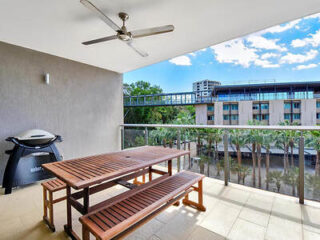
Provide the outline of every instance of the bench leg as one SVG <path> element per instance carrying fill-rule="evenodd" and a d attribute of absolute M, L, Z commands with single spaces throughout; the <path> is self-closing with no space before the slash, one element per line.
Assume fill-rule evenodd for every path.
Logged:
<path fill-rule="evenodd" d="M 197 190 L 198 194 L 198 203 L 197 203 L 193 201 L 189 200 L 189 198 L 188 193 L 185 197 L 182 202 L 183 202 L 183 204 L 188 206 L 192 206 L 196 208 L 200 211 L 206 211 L 206 209 L 203 204 L 203 188 L 202 181 L 201 179 L 198 183 L 198 187 L 193 187 L 196 192 Z"/>
<path fill-rule="evenodd" d="M 44 209 L 43 221 L 47 224 L 51 231 L 55 232 L 55 228 L 53 218 L 53 199 L 52 192 L 49 192 L 49 200 L 47 195 L 47 191 L 44 187 L 43 189 L 43 205 Z M 48 216 L 48 207 L 49 209 L 49 219 Z"/>
<path fill-rule="evenodd" d="M 53 204 L 53 193 L 51 192 L 49 192 L 49 219 L 50 225 L 53 227 L 51 228 L 55 229 L 54 224 L 54 219 Z M 54 231 L 56 230 L 52 230 Z"/>
<path fill-rule="evenodd" d="M 82 239 L 85 240 L 90 240 L 90 234 L 89 230 L 86 226 L 82 225 Z"/>

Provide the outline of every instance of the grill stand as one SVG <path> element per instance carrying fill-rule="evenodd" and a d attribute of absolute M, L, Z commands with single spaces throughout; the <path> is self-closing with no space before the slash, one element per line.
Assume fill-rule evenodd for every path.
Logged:
<path fill-rule="evenodd" d="M 61 161 L 62 159 L 54 143 L 52 143 L 56 140 L 62 141 L 61 140 L 60 136 L 59 138 L 55 139 L 45 146 L 41 147 L 32 147 L 24 145 L 25 144 L 18 143 L 10 138 L 7 139 L 7 141 L 11 141 L 15 143 L 16 144 L 14 148 L 11 150 L 5 152 L 11 155 L 10 156 L 7 164 L 5 169 L 2 187 L 5 188 L 5 194 L 10 194 L 12 191 L 13 182 L 15 177 L 15 175 L 20 158 L 21 158 L 28 155 L 33 153 L 44 152 L 54 156 L 54 158 L 53 162 L 57 161 Z"/>

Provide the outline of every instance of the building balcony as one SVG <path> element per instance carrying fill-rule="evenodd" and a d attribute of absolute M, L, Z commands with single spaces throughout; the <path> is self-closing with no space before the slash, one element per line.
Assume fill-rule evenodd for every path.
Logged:
<path fill-rule="evenodd" d="M 158 239 L 165 240 L 170 239 L 174 240 L 189 239 L 234 239 L 238 240 L 257 239 L 268 239 L 272 240 L 285 239 L 318 239 L 320 235 L 320 203 L 306 200 L 304 205 L 300 205 L 296 198 L 231 183 L 227 186 L 220 180 L 209 178 L 204 178 L 204 201 L 207 211 L 201 212 L 181 204 L 179 207 L 172 206 L 149 222 L 130 234 L 124 239 Z M 55 204 L 55 218 L 56 232 L 52 233 L 42 221 L 42 189 L 40 184 L 33 185 L 15 190 L 14 194 L 0 197 L 1 214 L 0 219 L 0 238 L 13 240 L 18 239 L 30 240 L 47 239 L 57 240 L 68 239 L 63 230 L 63 226 L 66 221 L 66 202 Z M 91 196 L 90 201 L 97 202 L 108 197 L 116 196 L 127 189 L 118 186 Z M 81 225 L 78 221 L 74 221 L 74 228 L 77 233 L 81 234 Z M 81 215 L 74 211 L 74 219 L 78 219 Z M 192 200 L 196 195 L 190 195 Z"/>

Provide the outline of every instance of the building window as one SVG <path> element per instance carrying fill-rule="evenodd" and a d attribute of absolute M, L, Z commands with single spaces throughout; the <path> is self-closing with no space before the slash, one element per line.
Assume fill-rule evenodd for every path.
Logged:
<path fill-rule="evenodd" d="M 259 104 L 253 104 L 252 107 L 253 110 L 259 110 Z"/>
<path fill-rule="evenodd" d="M 214 111 L 214 106 L 207 106 L 207 111 Z"/>
<path fill-rule="evenodd" d="M 231 120 L 238 120 L 238 115 L 231 115 Z"/>
<path fill-rule="evenodd" d="M 291 109 L 291 103 L 284 103 L 284 109 Z"/>
<path fill-rule="evenodd" d="M 261 109 L 264 110 L 268 110 L 269 108 L 269 104 L 265 103 L 263 104 L 261 104 Z"/>
<path fill-rule="evenodd" d="M 317 113 L 316 116 L 317 119 L 320 119 L 320 113 Z"/>
<path fill-rule="evenodd" d="M 260 115 L 253 115 L 253 119 L 259 121 L 260 121 Z"/>
<path fill-rule="evenodd" d="M 292 114 L 284 114 L 284 119 L 286 120 L 290 120 L 291 119 L 290 115 Z"/>
<path fill-rule="evenodd" d="M 223 105 L 223 110 L 229 110 L 229 105 L 225 104 L 227 105 Z"/>
<path fill-rule="evenodd" d="M 293 104 L 293 108 L 298 109 L 300 109 L 300 103 L 298 102 L 294 102 Z"/>
<path fill-rule="evenodd" d="M 300 120 L 300 113 L 296 113 L 294 114 L 293 115 L 293 120 Z"/>
<path fill-rule="evenodd" d="M 234 110 L 238 110 L 238 104 L 231 104 L 231 109 Z"/>
<path fill-rule="evenodd" d="M 263 114 L 262 116 L 262 120 L 269 120 L 269 114 Z"/>
<path fill-rule="evenodd" d="M 320 108 L 320 102 L 317 102 L 316 105 L 317 108 Z"/>
<path fill-rule="evenodd" d="M 223 120 L 229 120 L 229 115 L 224 115 L 223 118 Z"/>
<path fill-rule="evenodd" d="M 213 121 L 214 119 L 214 115 L 208 115 L 208 121 Z"/>

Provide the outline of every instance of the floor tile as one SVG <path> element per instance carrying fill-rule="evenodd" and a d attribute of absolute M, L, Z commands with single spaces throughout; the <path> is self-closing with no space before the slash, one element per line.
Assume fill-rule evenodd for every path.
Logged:
<path fill-rule="evenodd" d="M 302 224 L 296 223 L 298 222 L 288 220 L 280 217 L 275 216 L 271 216 L 269 222 L 265 239 L 268 240 L 302 240 Z"/>
<path fill-rule="evenodd" d="M 227 236 L 227 235 L 231 229 L 232 226 L 236 220 L 240 212 L 240 210 L 236 208 L 231 207 L 222 203 L 221 202 L 221 201 L 216 204 L 216 205 L 210 212 L 203 220 L 199 225 L 211 231 L 221 235 L 223 236 Z"/>
<path fill-rule="evenodd" d="M 267 229 L 258 225 L 241 219 L 237 219 L 232 228 L 228 236 L 228 239 L 233 240 L 263 240 L 265 235 L 266 230 Z"/>
<path fill-rule="evenodd" d="M 216 233 L 210 231 L 205 228 L 199 226 L 195 228 L 195 229 L 187 239 L 188 240 L 222 240 L 226 239 L 226 238 Z"/>

